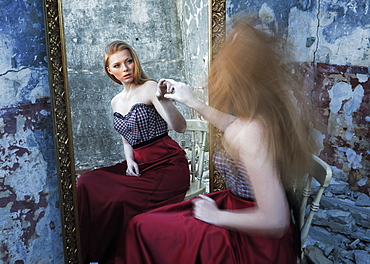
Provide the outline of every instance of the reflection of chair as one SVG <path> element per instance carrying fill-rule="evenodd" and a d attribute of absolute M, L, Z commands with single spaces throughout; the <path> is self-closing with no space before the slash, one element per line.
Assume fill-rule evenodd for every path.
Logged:
<path fill-rule="evenodd" d="M 206 187 L 202 180 L 203 175 L 204 171 L 206 140 L 207 140 L 208 126 L 207 122 L 199 120 L 193 119 L 186 119 L 187 126 L 187 130 L 181 136 L 180 142 L 180 146 L 184 149 L 189 162 L 190 176 L 190 185 L 189 189 L 186 194 L 185 199 L 189 199 L 197 196 L 200 194 L 205 193 Z"/>
<path fill-rule="evenodd" d="M 322 195 L 325 189 L 329 184 L 331 180 L 332 176 L 332 172 L 331 168 L 328 164 L 318 157 L 314 155 L 313 158 L 314 162 L 312 167 L 308 175 L 306 184 L 303 190 L 303 197 L 300 210 L 300 218 L 301 240 L 301 245 L 303 246 L 307 238 L 314 214 L 318 211 Z M 310 205 L 310 210 L 306 215 L 306 210 L 309 196 L 311 191 L 312 182 L 312 178 L 315 178 L 320 185 L 316 195 L 312 195 L 313 199 Z M 302 256 L 303 258 L 303 251 Z"/>

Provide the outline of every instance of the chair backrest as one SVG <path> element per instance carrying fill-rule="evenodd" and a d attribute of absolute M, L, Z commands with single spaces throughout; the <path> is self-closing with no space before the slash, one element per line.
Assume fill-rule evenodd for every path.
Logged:
<path fill-rule="evenodd" d="M 187 152 L 187 157 L 190 162 L 191 183 L 197 182 L 199 188 L 201 187 L 202 179 L 204 171 L 204 160 L 208 129 L 208 123 L 205 121 L 193 119 L 187 119 L 186 121 L 187 125 L 186 132 L 182 134 L 180 146 Z"/>
<path fill-rule="evenodd" d="M 187 158 L 189 162 L 190 176 L 190 186 L 188 191 L 185 197 L 185 200 L 198 196 L 206 191 L 206 187 L 203 183 L 203 176 L 205 168 L 204 166 L 205 162 L 205 157 L 207 141 L 208 127 L 208 122 L 196 119 L 187 119 L 186 121 L 187 127 L 185 132 L 180 135 L 173 135 L 173 137 L 185 151 Z"/>
<path fill-rule="evenodd" d="M 300 218 L 301 240 L 301 245 L 303 246 L 307 238 L 314 214 L 318 211 L 322 195 L 325 189 L 330 183 L 332 176 L 332 170 L 330 166 L 325 162 L 321 159 L 315 155 L 313 155 L 313 164 L 311 169 L 307 177 L 307 181 L 304 187 L 303 192 L 303 196 L 300 211 Z M 312 194 L 313 198 L 312 202 L 310 204 L 310 209 L 307 215 L 306 210 L 309 196 L 311 195 L 311 191 L 312 181 L 313 177 L 319 184 L 319 188 L 316 195 Z"/>

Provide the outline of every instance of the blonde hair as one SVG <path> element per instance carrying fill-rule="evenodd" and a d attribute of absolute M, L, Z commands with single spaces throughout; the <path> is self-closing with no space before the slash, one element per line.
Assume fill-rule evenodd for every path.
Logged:
<path fill-rule="evenodd" d="M 302 89 L 299 85 L 298 80 L 293 77 L 291 65 L 283 62 L 286 54 L 279 48 L 286 44 L 278 39 L 250 25 L 249 21 L 244 18 L 236 21 L 231 32 L 212 63 L 208 80 L 210 104 L 223 112 L 227 112 L 241 118 L 260 121 L 264 128 L 264 139 L 267 144 L 270 155 L 280 175 L 282 183 L 286 189 L 291 189 L 297 184 L 308 170 L 312 159 L 311 155 L 315 145 L 310 133 L 310 124 L 308 118 L 307 102 L 303 102 Z M 298 105 L 303 107 L 298 109 Z"/>
<path fill-rule="evenodd" d="M 124 41 L 116 40 L 107 45 L 105 49 L 104 64 L 104 68 L 107 75 L 115 82 L 121 85 L 122 85 L 121 81 L 120 81 L 113 75 L 109 73 L 107 69 L 109 62 L 109 60 L 110 56 L 120 51 L 127 49 L 130 53 L 133 59 L 134 63 L 135 66 L 133 75 L 134 79 L 133 81 L 136 85 L 145 83 L 145 82 L 149 80 L 154 80 L 150 78 L 149 78 L 143 70 L 138 57 L 136 53 L 132 47 Z"/>

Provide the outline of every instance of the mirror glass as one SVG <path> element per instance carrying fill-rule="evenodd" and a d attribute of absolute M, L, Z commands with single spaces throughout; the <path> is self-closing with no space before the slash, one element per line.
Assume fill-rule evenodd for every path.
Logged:
<path fill-rule="evenodd" d="M 62 0 L 62 6 L 64 25 L 64 37 L 65 41 L 72 124 L 74 159 L 77 175 L 93 168 L 111 165 L 121 161 L 124 157 L 122 142 L 119 135 L 113 128 L 113 113 L 109 102 L 123 88 L 107 77 L 104 71 L 103 64 L 105 46 L 113 40 L 123 40 L 134 48 L 141 62 L 145 72 L 152 78 L 158 80 L 162 78 L 170 78 L 188 83 L 196 87 L 204 87 L 208 69 L 208 36 L 209 32 L 208 1 L 192 0 L 169 1 L 165 0 L 137 0 L 129 1 L 95 0 Z M 182 105 L 177 104 L 186 119 L 194 117 L 192 113 Z M 205 89 L 198 89 L 199 96 L 206 100 L 206 93 Z"/>
<path fill-rule="evenodd" d="M 75 168 L 79 173 L 92 168 L 105 166 L 123 159 L 123 151 L 119 137 L 112 127 L 112 113 L 110 107 L 110 100 L 121 88 L 112 82 L 103 72 L 103 52 L 106 45 L 113 40 L 118 39 L 124 40 L 133 46 L 138 54 L 144 69 L 154 79 L 168 77 L 189 83 L 195 87 L 204 87 L 210 59 L 223 41 L 225 24 L 225 0 L 134 0 L 127 4 L 122 1 L 90 0 L 43 0 L 49 69 L 49 73 L 57 164 L 59 178 L 60 202 L 63 225 L 63 238 L 66 263 L 80 263 L 78 215 L 76 204 L 75 179 Z M 211 185 L 219 179 L 210 166 L 210 191 L 218 189 Z M 197 118 L 196 114 L 191 112 L 180 105 L 180 109 L 187 118 Z M 207 90 L 202 88 L 196 91 L 198 97 L 206 100 Z"/>

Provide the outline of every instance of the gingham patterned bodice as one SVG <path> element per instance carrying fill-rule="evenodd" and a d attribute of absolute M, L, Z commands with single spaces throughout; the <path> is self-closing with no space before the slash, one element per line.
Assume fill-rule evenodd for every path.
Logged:
<path fill-rule="evenodd" d="M 168 132 L 168 126 L 165 120 L 162 118 L 153 105 L 149 105 L 142 103 L 138 103 L 133 105 L 129 112 L 124 116 L 117 112 L 114 113 L 114 128 L 127 140 L 130 145 L 134 147 L 134 146 L 151 140 Z"/>
<path fill-rule="evenodd" d="M 251 185 L 247 171 L 244 165 L 239 161 L 234 161 L 228 153 L 222 148 L 218 148 L 214 153 L 213 157 L 213 161 L 216 169 L 222 175 L 226 185 L 226 188 L 236 195 L 245 199 L 254 200 L 255 198 L 252 186 Z"/>

